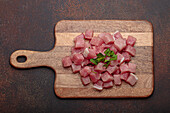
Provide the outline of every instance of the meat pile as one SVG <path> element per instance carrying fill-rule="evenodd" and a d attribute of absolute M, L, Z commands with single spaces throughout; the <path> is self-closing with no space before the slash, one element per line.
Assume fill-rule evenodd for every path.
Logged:
<path fill-rule="evenodd" d="M 86 30 L 84 35 L 83 33 L 74 38 L 74 43 L 75 43 L 74 47 L 71 48 L 71 56 L 67 56 L 62 59 L 62 63 L 64 67 L 69 67 L 71 66 L 73 73 L 80 73 L 81 80 L 83 85 L 87 85 L 91 82 L 93 83 L 93 87 L 98 90 L 102 90 L 104 88 L 111 88 L 114 84 L 117 85 L 121 85 L 122 80 L 128 83 L 132 86 L 136 83 L 138 79 L 136 75 L 135 76 L 136 70 L 136 64 L 132 63 L 130 63 L 131 59 L 131 57 L 135 57 L 136 51 L 134 47 L 136 40 L 137 39 L 132 36 L 128 36 L 128 38 L 126 39 L 122 37 L 121 32 L 117 31 L 112 35 L 109 33 L 102 33 L 97 36 L 93 36 L 94 31 L 90 30 Z"/>

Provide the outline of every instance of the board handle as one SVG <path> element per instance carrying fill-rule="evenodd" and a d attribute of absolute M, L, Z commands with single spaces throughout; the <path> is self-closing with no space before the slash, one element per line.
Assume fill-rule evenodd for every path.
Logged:
<path fill-rule="evenodd" d="M 52 67 L 51 64 L 51 60 L 49 56 L 51 56 L 50 53 L 51 53 L 50 51 L 44 52 L 35 51 L 25 50 L 18 50 L 14 52 L 13 52 L 10 57 L 10 61 L 11 65 L 12 65 L 17 68 L 27 68 L 38 67 L 43 66 Z M 24 62 L 18 62 L 18 57 L 25 57 L 26 59 L 26 61 Z"/>

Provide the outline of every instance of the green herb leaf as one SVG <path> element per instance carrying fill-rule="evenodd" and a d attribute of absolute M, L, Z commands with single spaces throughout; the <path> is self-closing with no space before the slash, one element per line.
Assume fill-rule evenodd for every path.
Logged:
<path fill-rule="evenodd" d="M 110 49 L 108 49 L 110 48 L 106 49 L 104 53 L 106 54 L 104 55 L 108 56 L 110 53 Z"/>
<path fill-rule="evenodd" d="M 117 55 L 115 55 L 108 60 L 110 61 L 117 60 Z"/>
<path fill-rule="evenodd" d="M 92 72 L 96 74 L 98 72 L 93 71 Z"/>
<path fill-rule="evenodd" d="M 98 63 L 96 59 L 90 59 L 90 60 L 93 64 L 97 65 Z"/>
<path fill-rule="evenodd" d="M 95 60 L 97 60 L 97 62 L 105 61 L 104 60 L 105 57 L 99 57 Z"/>
<path fill-rule="evenodd" d="M 115 55 L 114 51 L 111 51 L 110 54 L 111 58 L 112 57 Z"/>
<path fill-rule="evenodd" d="M 103 65 L 103 66 L 107 68 L 109 66 L 110 62 L 109 60 L 109 62 Z"/>
<path fill-rule="evenodd" d="M 109 60 L 104 59 L 106 60 L 104 61 L 105 63 L 111 61 Z"/>
<path fill-rule="evenodd" d="M 101 53 L 97 54 L 97 57 L 101 57 L 105 56 Z"/>

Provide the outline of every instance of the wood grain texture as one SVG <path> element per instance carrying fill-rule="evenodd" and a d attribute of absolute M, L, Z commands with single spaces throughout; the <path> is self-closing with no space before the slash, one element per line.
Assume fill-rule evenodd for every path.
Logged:
<path fill-rule="evenodd" d="M 13 53 L 10 58 L 10 61 L 13 66 L 19 68 L 27 68 L 43 66 L 47 66 L 53 69 L 56 74 L 54 86 L 55 93 L 62 98 L 118 98 L 123 97 L 121 98 L 133 97 L 131 98 L 138 97 L 147 97 L 152 94 L 153 90 L 154 81 L 153 74 L 153 31 L 152 26 L 149 22 L 145 21 L 135 21 L 121 20 L 123 21 L 117 20 L 100 20 L 74 21 L 64 20 L 57 23 L 55 27 L 55 39 L 56 37 L 55 47 L 50 51 L 44 52 L 40 52 L 25 50 L 19 50 Z M 105 89 L 101 92 L 97 91 L 91 87 L 91 85 L 85 87 L 81 83 L 80 78 L 78 74 L 72 74 L 71 69 L 69 68 L 63 68 L 61 62 L 62 57 L 72 54 L 70 52 L 70 47 L 73 46 L 73 38 L 77 35 L 85 31 L 87 29 L 94 29 L 97 36 L 101 32 L 108 32 L 112 33 L 118 30 L 122 33 L 124 37 L 131 35 L 137 38 L 137 42 L 135 47 L 137 51 L 136 57 L 134 57 L 131 61 L 137 64 L 137 71 L 136 75 L 137 75 L 139 79 L 137 83 L 134 87 L 124 83 L 120 86 L 115 86 L 110 89 Z M 22 63 L 18 63 L 16 59 L 19 56 L 26 56 L 27 58 L 26 62 Z"/>

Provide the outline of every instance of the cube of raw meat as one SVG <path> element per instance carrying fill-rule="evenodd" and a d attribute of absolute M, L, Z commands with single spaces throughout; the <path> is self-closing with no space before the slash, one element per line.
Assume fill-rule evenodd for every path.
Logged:
<path fill-rule="evenodd" d="M 114 34 L 114 38 L 116 39 L 121 38 L 123 38 L 120 32 L 118 31 L 117 30 Z"/>
<path fill-rule="evenodd" d="M 102 40 L 106 43 L 105 44 L 115 43 L 114 42 L 113 36 L 109 33 L 101 33 L 100 35 L 99 33 L 99 38 L 104 39 Z"/>
<path fill-rule="evenodd" d="M 117 69 L 119 67 L 115 66 L 108 66 L 107 69 L 106 69 L 109 74 L 110 74 L 114 73 Z"/>
<path fill-rule="evenodd" d="M 113 44 L 110 48 L 110 50 L 114 52 L 116 55 L 117 51 L 117 50 Z"/>
<path fill-rule="evenodd" d="M 93 37 L 90 42 L 92 44 L 90 45 L 101 46 L 104 42 L 102 41 L 104 40 L 98 37 Z"/>
<path fill-rule="evenodd" d="M 102 89 L 103 91 L 103 82 L 100 80 L 96 82 L 93 86 L 93 88 L 94 88 L 101 91 Z"/>
<path fill-rule="evenodd" d="M 90 79 L 89 76 L 85 76 L 87 77 L 81 77 L 81 82 L 82 80 L 83 85 L 88 85 L 90 83 Z"/>
<path fill-rule="evenodd" d="M 112 75 L 107 72 L 106 72 L 102 74 L 101 73 L 101 78 L 103 82 L 106 82 L 113 81 L 113 79 L 114 79 Z"/>
<path fill-rule="evenodd" d="M 126 46 L 126 40 L 122 38 L 119 38 L 115 40 L 114 45 L 119 51 L 123 50 Z"/>
<path fill-rule="evenodd" d="M 91 63 L 88 59 L 84 59 L 84 60 L 81 65 L 82 67 L 87 65 Z"/>
<path fill-rule="evenodd" d="M 125 50 L 125 51 L 129 53 L 130 55 L 135 56 L 136 52 L 136 49 L 133 47 L 129 45 L 128 45 Z"/>
<path fill-rule="evenodd" d="M 92 39 L 94 31 L 92 30 L 86 30 L 85 33 L 85 39 Z"/>
<path fill-rule="evenodd" d="M 121 73 L 121 79 L 125 81 L 126 81 L 129 75 L 129 73 Z"/>
<path fill-rule="evenodd" d="M 136 73 L 136 64 L 132 63 L 128 63 L 128 66 L 129 72 L 134 73 Z"/>
<path fill-rule="evenodd" d="M 132 73 L 131 72 L 127 80 L 125 81 L 127 82 L 131 85 L 133 85 L 131 86 L 135 85 L 135 83 L 136 83 L 138 79 L 137 76 Z"/>
<path fill-rule="evenodd" d="M 73 74 L 74 73 L 79 72 L 81 69 L 81 65 L 75 65 L 73 62 L 72 67 Z"/>
<path fill-rule="evenodd" d="M 115 66 L 119 64 L 118 61 L 119 60 L 112 60 L 114 61 L 110 61 L 110 65 L 113 66 Z"/>
<path fill-rule="evenodd" d="M 85 48 L 78 48 L 72 47 L 71 50 L 72 54 L 77 53 L 83 53 L 84 49 Z"/>
<path fill-rule="evenodd" d="M 115 85 L 121 85 L 121 83 L 120 74 L 115 74 L 113 75 L 114 77 L 114 81 Z"/>
<path fill-rule="evenodd" d="M 101 62 L 99 63 L 95 66 L 94 70 L 100 72 L 100 73 L 105 71 L 106 69 L 103 65 L 105 64 Z"/>
<path fill-rule="evenodd" d="M 121 63 L 120 68 L 121 73 L 124 73 L 129 72 L 129 69 L 127 64 L 122 64 Z"/>
<path fill-rule="evenodd" d="M 96 53 L 95 49 L 88 49 L 89 53 L 87 56 L 87 59 L 96 58 L 97 56 L 96 57 Z"/>
<path fill-rule="evenodd" d="M 91 43 L 90 45 L 89 41 L 85 41 L 84 48 L 89 48 L 90 50 L 91 47 Z"/>
<path fill-rule="evenodd" d="M 68 67 L 72 65 L 72 62 L 70 56 L 67 56 L 62 59 L 62 63 L 64 67 Z"/>
<path fill-rule="evenodd" d="M 111 82 L 104 82 L 103 87 L 104 88 L 109 88 L 113 87 L 113 81 L 109 81 Z"/>
<path fill-rule="evenodd" d="M 96 52 L 97 54 L 105 52 L 104 51 L 105 46 L 102 44 L 101 46 L 97 46 L 96 48 Z"/>
<path fill-rule="evenodd" d="M 89 53 L 89 48 L 85 48 L 84 53 L 83 51 L 83 55 L 86 59 Z"/>
<path fill-rule="evenodd" d="M 118 66 L 118 68 L 115 72 L 114 74 L 120 74 L 120 68 Z"/>
<path fill-rule="evenodd" d="M 80 65 L 84 60 L 84 58 L 82 54 L 76 53 L 74 55 L 73 53 L 72 60 L 74 63 L 75 64 Z"/>
<path fill-rule="evenodd" d="M 109 48 L 114 45 L 112 44 L 101 44 L 103 45 L 105 49 Z"/>
<path fill-rule="evenodd" d="M 75 48 L 84 48 L 84 42 L 85 44 L 84 38 L 84 34 L 82 32 L 82 34 L 76 37 L 75 40 Z"/>
<path fill-rule="evenodd" d="M 84 68 L 80 70 L 80 75 L 84 77 L 88 76 L 91 72 L 91 68 L 89 66 L 85 66 Z"/>
<path fill-rule="evenodd" d="M 117 60 L 119 64 L 123 63 L 125 58 L 124 57 L 122 54 L 118 53 L 116 54 L 117 56 Z"/>
<path fill-rule="evenodd" d="M 96 72 L 94 72 L 92 71 L 89 76 L 90 76 L 91 81 L 94 83 L 98 81 L 99 79 L 100 81 L 100 76 L 102 75 Z"/>
<path fill-rule="evenodd" d="M 134 45 L 136 42 L 136 38 L 132 36 L 128 36 L 127 40 L 126 41 L 127 45 L 129 45 L 134 46 Z"/>
<path fill-rule="evenodd" d="M 124 56 L 124 61 L 127 62 L 129 62 L 131 59 L 131 57 L 128 52 L 122 52 L 123 58 Z"/>

